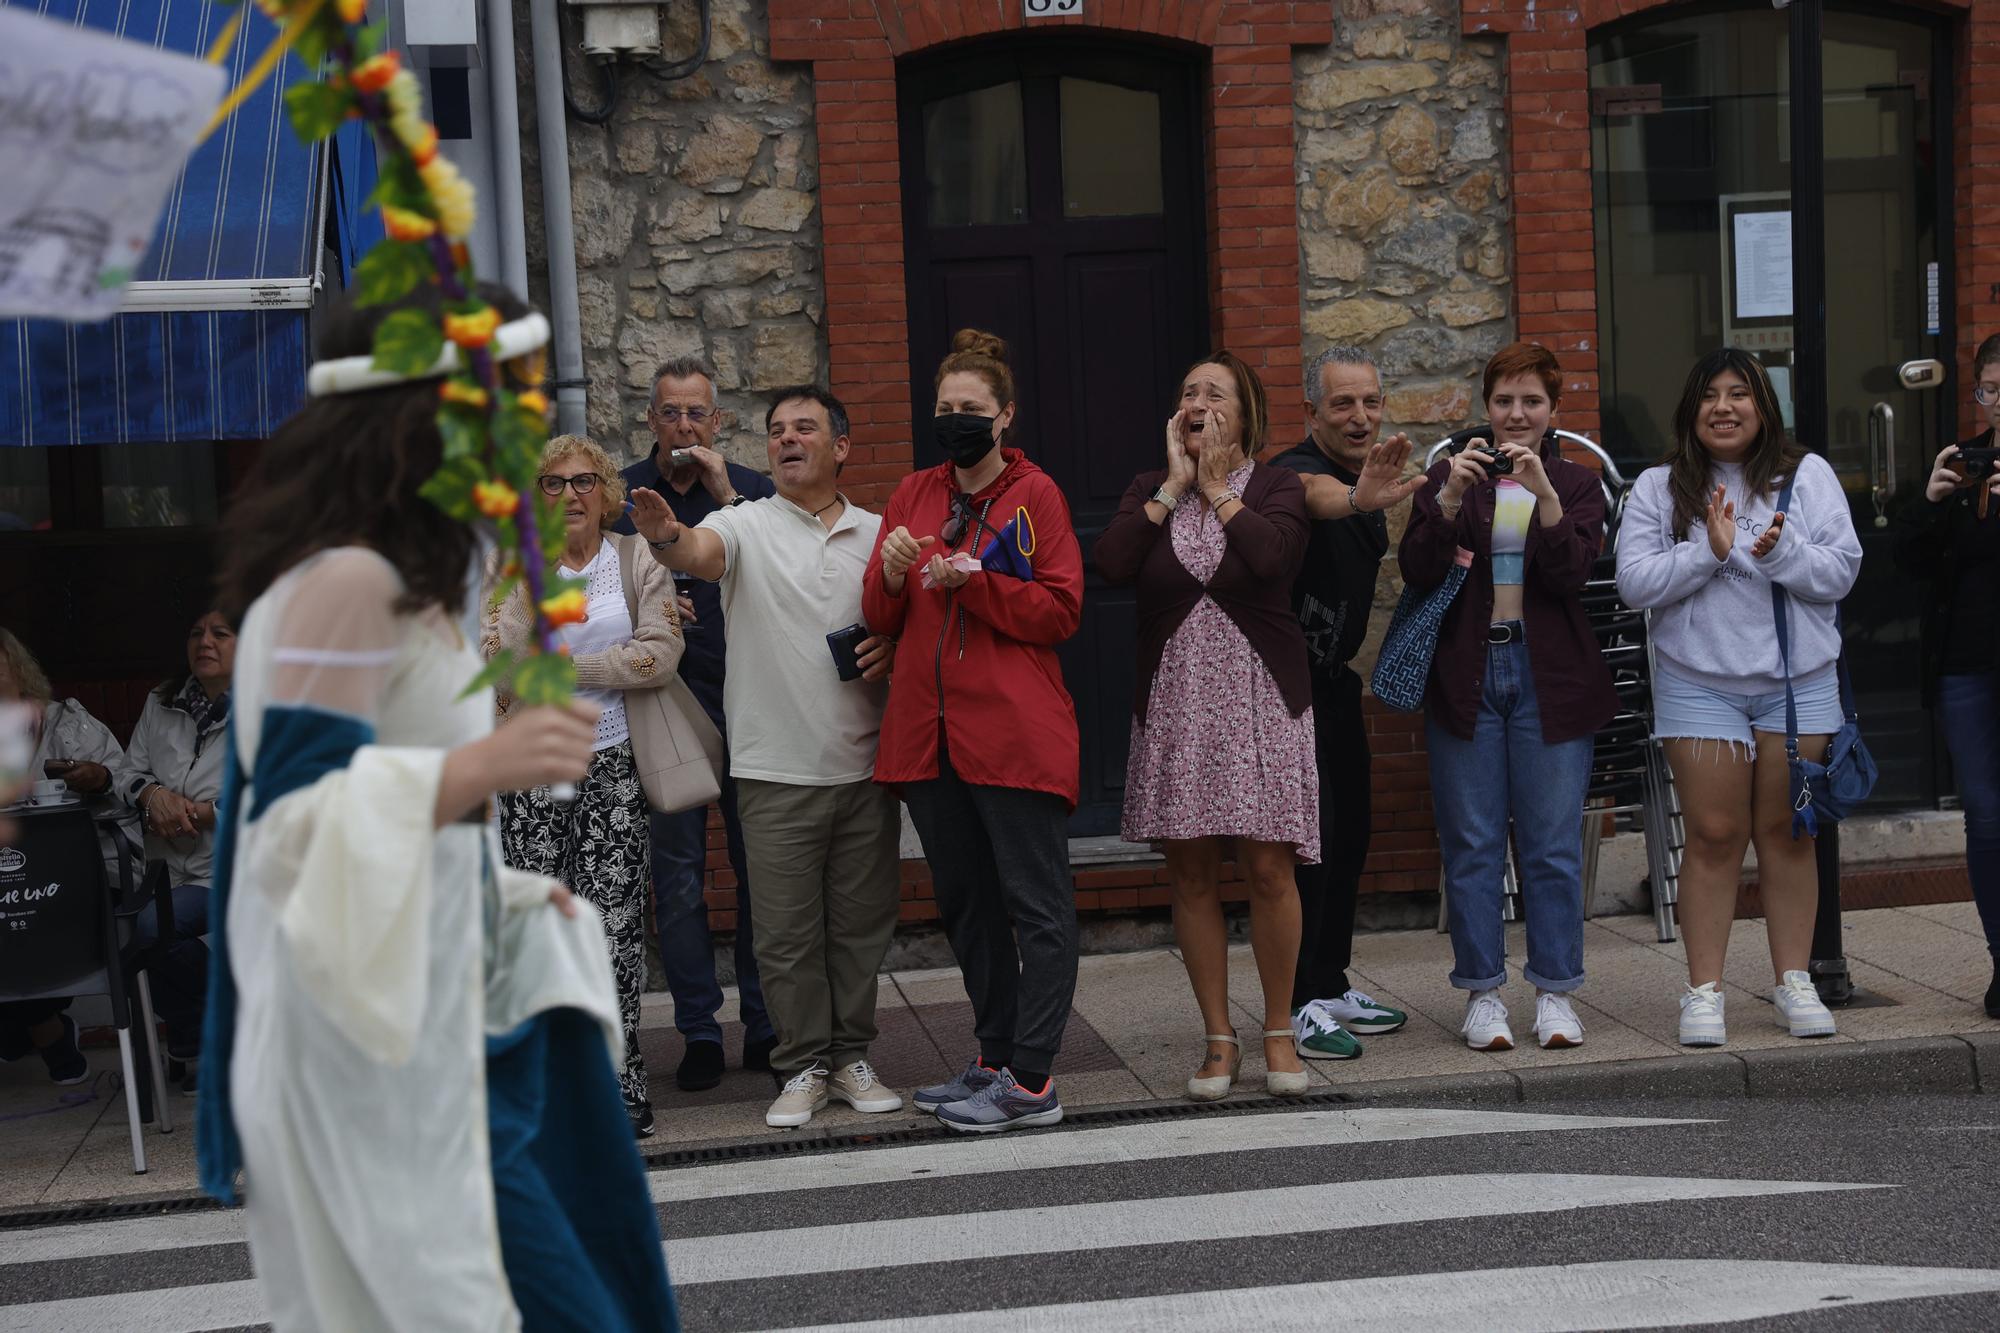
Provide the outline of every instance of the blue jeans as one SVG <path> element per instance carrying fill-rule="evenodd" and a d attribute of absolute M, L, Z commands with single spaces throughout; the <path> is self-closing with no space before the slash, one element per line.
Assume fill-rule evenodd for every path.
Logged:
<path fill-rule="evenodd" d="M 1939 683 L 1939 709 L 1965 820 L 1968 874 L 1990 952 L 2000 961 L 2000 671 L 1975 674 L 1942 676 Z"/>
<path fill-rule="evenodd" d="M 716 1017 L 724 998 L 716 974 L 703 887 L 706 864 L 708 807 L 650 817 L 658 944 L 664 973 L 675 1004 L 675 1024 L 686 1041 L 722 1042 L 721 1029 Z M 733 778 L 723 776 L 720 800 L 729 858 L 737 883 L 737 917 L 734 952 L 745 1041 L 771 1040 L 775 1031 L 766 1009 L 753 948 L 749 882 Z"/>
<path fill-rule="evenodd" d="M 184 884 L 172 888 L 174 941 L 149 969 L 150 985 L 158 1017 L 167 1027 L 169 1052 L 177 1058 L 190 1059 L 198 1054 L 206 999 L 209 950 L 202 938 L 208 931 L 210 889 L 204 885 Z M 149 947 L 158 939 L 157 912 L 150 905 L 134 919 L 134 941 Z"/>
<path fill-rule="evenodd" d="M 1446 882 L 1448 919 L 1455 960 L 1450 984 L 1470 992 L 1495 988 L 1507 979 L 1502 893 L 1511 819 L 1528 945 L 1526 979 L 1542 991 L 1569 992 L 1583 984 L 1581 823 L 1591 764 L 1592 739 L 1584 737 L 1552 745 L 1544 742 L 1526 643 L 1489 647 L 1482 698 L 1472 741 L 1461 740 L 1433 721 L 1427 721 L 1430 774 Z"/>

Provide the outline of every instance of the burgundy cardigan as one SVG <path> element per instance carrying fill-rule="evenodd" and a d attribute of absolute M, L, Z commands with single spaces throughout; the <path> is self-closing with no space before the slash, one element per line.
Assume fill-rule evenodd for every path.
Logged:
<path fill-rule="evenodd" d="M 1544 528 L 1536 509 L 1525 538 L 1522 620 L 1545 743 L 1553 744 L 1593 734 L 1614 716 L 1619 705 L 1610 674 L 1579 596 L 1602 545 L 1606 503 L 1595 471 L 1564 459 L 1552 436 L 1543 444 L 1542 459 L 1564 513 L 1559 524 Z M 1399 563 L 1407 585 L 1421 589 L 1440 584 L 1462 545 L 1476 557 L 1440 628 L 1425 701 L 1430 716 L 1457 738 L 1472 740 L 1483 690 L 1493 598 L 1490 540 L 1497 484 L 1490 479 L 1467 490 L 1456 522 L 1443 516 L 1436 499 L 1450 468 L 1448 457 L 1429 470 L 1430 484 L 1418 491 L 1399 551 Z"/>
<path fill-rule="evenodd" d="M 1152 685 L 1168 641 L 1205 593 L 1229 616 L 1269 670 L 1292 716 L 1300 716 L 1312 703 L 1306 643 L 1290 601 L 1291 585 L 1302 563 L 1309 533 L 1303 483 L 1291 470 L 1257 463 L 1242 492 L 1242 507 L 1224 526 L 1226 551 L 1212 579 L 1204 586 L 1183 566 L 1166 534 L 1171 522 L 1154 524 L 1144 506 L 1167 477 L 1164 470 L 1142 473 L 1129 486 L 1118 512 L 1095 542 L 1093 558 L 1103 578 L 1115 585 L 1136 584 L 1138 668 L 1134 702 L 1135 717 L 1145 721 Z M 1192 491 L 1182 503 L 1200 503 Z"/>

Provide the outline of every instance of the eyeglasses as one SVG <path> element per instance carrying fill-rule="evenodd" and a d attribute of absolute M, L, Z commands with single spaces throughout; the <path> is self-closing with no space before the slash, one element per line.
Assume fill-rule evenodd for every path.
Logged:
<path fill-rule="evenodd" d="M 601 480 L 595 473 L 584 473 L 569 477 L 545 474 L 537 479 L 542 493 L 551 497 L 558 497 L 562 495 L 566 486 L 580 497 L 593 493 Z"/>
<path fill-rule="evenodd" d="M 1977 404 L 1990 407 L 2000 400 L 2000 385 L 1985 383 L 1980 383 L 1974 388 L 1973 395 Z"/>
<path fill-rule="evenodd" d="M 672 405 L 649 408 L 654 418 L 667 425 L 678 424 L 684 416 L 689 423 L 697 426 L 716 414 L 714 410 L 700 407 L 683 408 Z"/>

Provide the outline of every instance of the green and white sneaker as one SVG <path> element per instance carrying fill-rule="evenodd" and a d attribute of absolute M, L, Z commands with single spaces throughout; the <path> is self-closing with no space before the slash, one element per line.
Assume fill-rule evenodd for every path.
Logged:
<path fill-rule="evenodd" d="M 1352 1032 L 1367 1035 L 1375 1035 L 1396 1031 L 1407 1023 L 1408 1017 L 1405 1012 L 1379 1003 L 1365 993 L 1351 989 L 1339 998 L 1315 1001 L 1330 1017 Z"/>
<path fill-rule="evenodd" d="M 1325 1001 L 1312 1001 L 1294 1013 L 1291 1022 L 1296 1052 L 1305 1059 L 1340 1060 L 1358 1058 L 1363 1054 L 1362 1045 L 1328 1012 Z"/>

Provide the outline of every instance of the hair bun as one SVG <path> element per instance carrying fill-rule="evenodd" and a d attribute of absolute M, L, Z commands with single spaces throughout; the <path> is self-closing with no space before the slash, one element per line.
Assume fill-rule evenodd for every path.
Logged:
<path fill-rule="evenodd" d="M 957 332 L 952 339 L 951 349 L 953 353 L 970 353 L 987 357 L 1005 364 L 1008 359 L 1007 341 L 995 334 L 974 328 L 965 328 Z"/>

